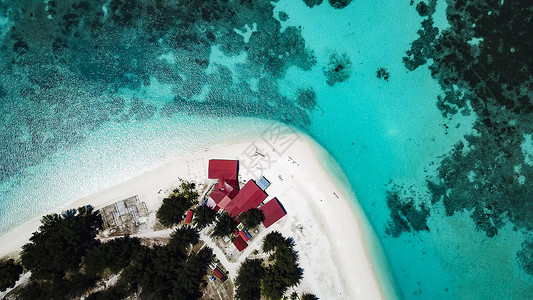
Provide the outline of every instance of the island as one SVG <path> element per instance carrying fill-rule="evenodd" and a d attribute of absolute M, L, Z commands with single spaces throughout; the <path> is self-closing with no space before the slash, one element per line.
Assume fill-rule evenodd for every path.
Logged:
<path fill-rule="evenodd" d="M 380 299 L 392 297 L 388 273 L 373 264 L 382 256 L 372 231 L 340 169 L 326 151 L 310 138 L 301 134 L 288 134 L 232 144 L 219 145 L 176 159 L 127 181 L 82 198 L 61 211 L 30 222 L 0 238 L 0 257 L 19 276 L 0 296 L 27 299 L 35 297 L 35 293 L 49 293 L 49 298 L 123 299 L 127 297 L 158 299 L 170 298 L 181 299 Z"/>

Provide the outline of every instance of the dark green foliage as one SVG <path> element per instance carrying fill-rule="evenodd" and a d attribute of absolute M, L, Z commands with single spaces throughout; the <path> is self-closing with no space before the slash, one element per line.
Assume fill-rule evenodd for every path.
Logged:
<path fill-rule="evenodd" d="M 198 207 L 194 209 L 195 215 L 195 217 L 193 221 L 196 227 L 200 230 L 206 227 L 214 222 L 216 218 L 216 212 L 211 208 L 207 206 L 198 206 Z"/>
<path fill-rule="evenodd" d="M 285 238 L 278 232 L 274 231 L 265 236 L 263 243 L 263 251 L 268 252 L 274 251 L 269 257 L 268 259 L 272 264 L 267 268 L 262 281 L 262 295 L 269 299 L 280 299 L 289 287 L 297 285 L 303 277 L 303 271 L 298 264 L 298 257 L 297 252 L 293 249 L 294 245 L 292 238 Z"/>
<path fill-rule="evenodd" d="M 239 220 L 248 228 L 251 229 L 255 228 L 260 225 L 262 221 L 264 221 L 265 217 L 263 211 L 257 208 L 252 208 L 247 211 L 243 213 L 239 216 Z"/>
<path fill-rule="evenodd" d="M 182 182 L 179 189 L 175 190 L 173 194 L 163 200 L 163 202 L 161 206 L 158 210 L 156 214 L 159 221 L 162 225 L 167 227 L 171 227 L 181 222 L 186 211 L 194 204 L 198 197 L 198 194 L 195 189 L 195 184 L 190 182 Z"/>
<path fill-rule="evenodd" d="M 132 293 L 123 285 L 125 284 L 116 284 L 116 285 L 109 288 L 103 291 L 100 291 L 92 294 L 87 297 L 86 300 L 100 300 L 119 299 L 123 299 L 127 297 Z"/>
<path fill-rule="evenodd" d="M 117 273 L 130 264 L 134 252 L 139 250 L 141 246 L 139 238 L 131 238 L 128 236 L 125 237 L 117 238 L 107 242 L 95 246 L 90 249 L 85 257 L 85 273 L 90 276 L 101 276 L 103 272 L 106 268 L 109 268 L 110 272 L 114 274 Z"/>
<path fill-rule="evenodd" d="M 229 216 L 225 211 L 218 219 L 213 232 L 211 235 L 213 237 L 220 238 L 225 236 L 229 236 L 233 234 L 233 231 L 237 225 L 237 222 L 233 217 Z"/>
<path fill-rule="evenodd" d="M 22 264 L 27 269 L 32 272 L 32 279 L 42 279 L 55 280 L 64 278 L 66 272 L 79 270 L 81 260 L 89 248 L 98 244 L 98 240 L 95 239 L 96 235 L 102 224 L 101 216 L 93 210 L 91 206 L 77 208 L 77 214 L 75 210 L 68 211 L 61 215 L 55 214 L 45 216 L 42 220 L 42 224 L 37 232 L 34 232 L 28 244 L 24 245 L 21 255 Z"/>
<path fill-rule="evenodd" d="M 45 281 L 33 280 L 18 291 L 18 295 L 19 299 L 29 300 L 40 299 L 63 299 L 78 298 L 95 285 L 97 281 L 96 278 L 90 278 L 79 273 L 74 273 L 67 279 L 58 279 L 52 282 L 50 281 Z"/>
<path fill-rule="evenodd" d="M 23 267 L 12 259 L 8 259 L 0 261 L 0 291 L 3 291 L 14 286 L 17 280 L 19 279 L 20 275 L 23 271 Z"/>
<path fill-rule="evenodd" d="M 141 297 L 148 299 L 195 299 L 201 297 L 201 289 L 204 275 L 211 260 L 212 252 L 210 248 L 205 247 L 197 253 L 188 254 L 189 246 L 197 243 L 199 239 L 198 231 L 190 227 L 183 227 L 176 230 L 171 236 L 171 240 L 169 244 L 165 246 L 157 246 L 153 249 L 144 247 L 133 256 L 131 264 L 121 273 L 121 277 L 118 284 L 125 286 L 118 291 L 126 290 L 130 292 L 135 292 L 138 288 L 142 289 Z"/>
<path fill-rule="evenodd" d="M 339 9 L 345 8 L 347 6 L 353 1 L 351 0 L 329 0 L 330 5 L 334 8 Z"/>
<path fill-rule="evenodd" d="M 307 293 L 302 295 L 301 300 L 319 300 L 319 298 L 313 294 L 312 294 Z"/>
<path fill-rule="evenodd" d="M 188 226 L 184 226 L 177 229 L 171 234 L 171 239 L 168 246 L 169 247 L 177 251 L 179 251 L 185 255 L 186 249 L 190 246 L 199 243 L 199 235 L 198 230 Z"/>
<path fill-rule="evenodd" d="M 236 292 L 235 297 L 238 300 L 252 300 L 256 299 L 259 300 L 261 297 L 261 281 L 265 273 L 265 269 L 262 264 L 262 260 L 258 259 L 246 259 L 241 265 L 238 272 L 238 275 L 235 281 Z"/>
<path fill-rule="evenodd" d="M 277 231 L 273 231 L 266 235 L 263 240 L 263 247 L 262 245 L 263 252 L 269 252 L 275 250 L 276 246 L 283 245 L 287 242 L 281 233 Z"/>

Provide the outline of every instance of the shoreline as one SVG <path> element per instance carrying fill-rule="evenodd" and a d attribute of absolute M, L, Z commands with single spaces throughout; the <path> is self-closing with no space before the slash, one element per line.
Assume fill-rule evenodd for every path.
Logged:
<path fill-rule="evenodd" d="M 354 194 L 342 171 L 327 151 L 305 133 L 299 131 L 295 134 L 282 136 L 287 139 L 295 138 L 295 142 L 268 168 L 260 171 L 274 184 L 266 190 L 270 198 L 277 195 L 289 213 L 280 224 L 271 227 L 291 237 L 297 234 L 288 222 L 303 222 L 309 229 L 315 225 L 319 241 L 331 244 L 329 259 L 325 258 L 326 265 L 319 266 L 313 255 L 324 255 L 323 251 L 300 249 L 300 261 L 304 271 L 304 279 L 300 285 L 304 289 L 311 290 L 320 297 L 322 290 L 313 291 L 319 287 L 341 290 L 354 297 L 390 299 L 396 298 L 390 273 L 387 268 L 379 242 L 358 204 Z M 207 181 L 207 161 L 211 158 L 241 159 L 242 166 L 243 150 L 253 145 L 268 149 L 270 145 L 259 138 L 244 141 L 214 145 L 173 160 L 119 184 L 106 188 L 91 195 L 79 199 L 62 209 L 75 208 L 84 205 L 91 204 L 97 209 L 136 194 L 147 206 L 151 214 L 155 212 L 163 199 L 179 182 L 178 177 L 199 183 Z M 0 238 L 0 257 L 8 256 L 16 256 L 23 246 L 40 225 L 40 218 L 13 229 Z M 310 277 L 321 273 L 333 277 L 327 280 Z M 296 237 L 296 244 L 302 247 L 307 240 L 303 237 Z M 320 188 L 305 185 L 313 181 L 320 184 Z M 242 173 L 245 169 L 241 167 L 241 179 L 248 179 L 251 177 Z M 282 171 L 286 182 L 274 175 Z M 310 215 L 320 221 L 306 220 Z M 308 212 L 300 212 L 303 203 Z M 334 193 L 324 193 L 328 189 L 333 189 Z M 300 191 L 300 195 L 293 194 L 293 190 Z M 322 199 L 313 198 L 318 194 Z M 314 248 L 322 248 L 309 243 Z M 346 262 L 346 257 L 352 258 Z"/>

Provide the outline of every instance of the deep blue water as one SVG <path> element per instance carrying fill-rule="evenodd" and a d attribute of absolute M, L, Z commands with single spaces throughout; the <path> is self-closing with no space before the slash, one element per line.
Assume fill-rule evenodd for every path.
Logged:
<path fill-rule="evenodd" d="M 533 257 L 525 241 L 531 240 L 531 233 L 523 223 L 503 218 L 500 224 L 492 223 L 498 234 L 490 236 L 474 216 L 476 205 L 465 205 L 450 215 L 448 202 L 434 200 L 427 182 L 440 177 L 439 168 L 458 143 L 473 143 L 466 137 L 480 133 L 477 110 L 446 115 L 436 101 L 446 90 L 431 74 L 431 59 L 410 72 L 403 61 L 424 19 L 408 1 L 354 1 L 344 8 L 334 8 L 326 1 L 281 0 L 273 5 L 268 1 L 166 1 L 5 1 L 0 4 L 2 47 L 0 82 L 0 135 L 0 233 L 33 218 L 65 205 L 82 196 L 123 180 L 188 151 L 243 138 L 258 136 L 271 121 L 285 122 L 311 135 L 336 159 L 344 171 L 383 248 L 399 297 L 409 299 L 528 299 L 533 293 L 533 275 L 526 269 Z M 530 187 L 531 133 L 524 129 L 525 138 L 520 145 L 526 161 L 517 167 L 516 176 L 526 190 Z M 446 16 L 446 2 L 439 0 L 434 14 L 435 26 L 442 31 L 450 28 Z M 468 194 L 475 204 L 477 196 Z"/>

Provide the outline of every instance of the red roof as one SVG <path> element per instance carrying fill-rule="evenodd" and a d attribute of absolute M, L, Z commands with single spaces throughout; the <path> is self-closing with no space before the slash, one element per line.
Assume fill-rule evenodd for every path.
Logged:
<path fill-rule="evenodd" d="M 233 243 L 240 253 L 243 250 L 247 247 L 247 243 L 245 242 L 241 236 L 237 236 L 234 241 Z"/>
<path fill-rule="evenodd" d="M 246 184 L 235 197 L 234 200 L 239 209 L 243 212 L 247 211 L 251 208 L 256 208 L 261 202 L 267 198 L 267 194 L 252 180 L 249 180 Z"/>
<path fill-rule="evenodd" d="M 235 217 L 241 212 L 239 208 L 238 208 L 234 199 L 229 198 L 229 196 L 226 196 L 218 205 L 223 209 L 227 211 L 230 216 Z"/>
<path fill-rule="evenodd" d="M 220 202 L 227 194 L 225 191 L 221 191 L 217 189 L 215 189 L 209 196 L 210 198 L 214 200 L 214 202 L 218 205 Z"/>
<path fill-rule="evenodd" d="M 260 208 L 263 211 L 265 218 L 264 222 L 263 220 L 263 225 L 267 228 L 276 222 L 281 218 L 286 215 L 286 211 L 285 210 L 277 198 L 274 198 L 265 204 Z"/>
<path fill-rule="evenodd" d="M 224 182 L 226 182 L 233 187 L 238 187 L 238 180 L 237 182 L 238 174 L 238 160 L 223 160 L 213 159 L 209 161 L 208 174 L 208 178 L 213 179 L 218 179 L 219 181 L 217 188 L 220 189 L 224 189 Z"/>
<path fill-rule="evenodd" d="M 242 238 L 246 243 L 249 239 L 249 238 L 244 231 L 240 231 L 239 234 L 240 238 L 241 236 Z"/>
<path fill-rule="evenodd" d="M 186 222 L 187 224 L 191 222 L 193 215 L 193 211 L 189 209 L 187 212 L 185 220 L 185 224 Z"/>
<path fill-rule="evenodd" d="M 215 268 L 214 270 L 213 268 L 213 272 L 220 280 L 224 281 L 226 280 L 226 276 L 217 268 Z"/>

